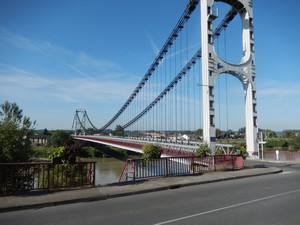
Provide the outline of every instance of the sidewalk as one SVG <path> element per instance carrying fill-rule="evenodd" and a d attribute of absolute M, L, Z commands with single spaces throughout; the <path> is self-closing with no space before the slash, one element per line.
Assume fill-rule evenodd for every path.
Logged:
<path fill-rule="evenodd" d="M 18 210 L 39 208 L 72 203 L 81 202 L 85 202 L 101 200 L 118 197 L 151 192 L 171 189 L 194 185 L 209 183 L 241 178 L 264 175 L 283 172 L 282 170 L 275 167 L 269 167 L 267 168 L 246 168 L 241 170 L 233 171 L 213 172 L 195 175 L 185 176 L 158 178 L 135 182 L 121 183 L 117 183 L 105 186 L 101 186 L 93 188 L 69 190 L 52 192 L 42 191 L 44 192 L 33 192 L 25 193 L 22 195 L 18 195 L 4 196 L 0 197 L 0 213 Z"/>

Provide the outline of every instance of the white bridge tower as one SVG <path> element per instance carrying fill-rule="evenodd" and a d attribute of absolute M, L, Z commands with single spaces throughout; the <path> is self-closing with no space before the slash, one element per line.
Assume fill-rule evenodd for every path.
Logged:
<path fill-rule="evenodd" d="M 203 95 L 203 141 L 209 145 L 214 150 L 216 142 L 215 113 L 214 108 L 214 86 L 216 77 L 223 73 L 231 74 L 242 82 L 245 93 L 245 107 L 246 129 L 246 140 L 247 150 L 251 158 L 252 154 L 258 151 L 258 145 L 256 141 L 258 129 L 257 122 L 256 99 L 255 67 L 254 48 L 253 18 L 252 7 L 252 0 L 201 0 L 201 28 L 202 50 L 202 73 Z M 239 64 L 232 64 L 221 59 L 214 50 L 213 39 L 212 21 L 216 18 L 212 11 L 213 5 L 215 1 L 218 2 L 223 2 L 232 6 L 232 10 L 240 15 L 242 22 L 242 33 L 243 55 Z"/>

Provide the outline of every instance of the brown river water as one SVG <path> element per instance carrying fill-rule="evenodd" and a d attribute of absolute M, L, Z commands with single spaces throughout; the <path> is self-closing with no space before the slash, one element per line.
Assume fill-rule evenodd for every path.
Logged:
<path fill-rule="evenodd" d="M 125 162 L 114 158 L 103 158 L 99 159 L 93 159 L 90 161 L 96 161 L 96 165 L 95 182 L 96 185 L 104 185 L 106 184 L 118 182 L 123 169 L 125 164 Z"/>

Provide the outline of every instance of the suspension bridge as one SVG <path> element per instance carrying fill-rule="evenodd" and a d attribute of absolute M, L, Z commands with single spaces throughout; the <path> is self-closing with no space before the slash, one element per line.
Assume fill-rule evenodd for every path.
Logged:
<path fill-rule="evenodd" d="M 256 141 L 258 129 L 257 123 L 254 42 L 252 0 L 189 0 L 181 16 L 147 71 L 126 101 L 107 123 L 98 128 L 93 124 L 84 109 L 76 110 L 73 122 L 74 138 L 80 140 L 95 142 L 114 146 L 132 151 L 141 152 L 142 146 L 146 143 L 153 143 L 161 146 L 165 155 L 193 155 L 197 147 L 204 142 L 215 152 L 216 148 L 220 148 L 228 154 L 232 146 L 228 144 L 217 144 L 216 129 L 222 123 L 229 124 L 220 117 L 221 111 L 225 111 L 228 120 L 228 109 L 220 110 L 220 85 L 219 75 L 223 74 L 237 78 L 241 82 L 245 95 L 245 113 L 246 147 L 250 157 L 258 151 L 258 145 Z M 226 47 L 226 34 L 233 21 L 241 19 L 241 29 L 233 32 L 240 32 L 242 49 L 242 55 L 238 63 L 228 62 L 227 56 L 229 52 Z M 218 2 L 226 5 L 225 10 L 215 7 Z M 200 26 L 196 39 L 194 32 L 196 26 Z M 203 134 L 196 136 L 195 132 L 199 129 L 203 130 Z M 223 51 L 218 43 L 223 38 Z M 199 22 L 199 14 L 195 13 L 198 8 L 200 13 L 200 25 Z M 221 51 L 225 52 L 225 56 L 219 55 Z M 218 101 L 219 107 L 215 107 Z"/>

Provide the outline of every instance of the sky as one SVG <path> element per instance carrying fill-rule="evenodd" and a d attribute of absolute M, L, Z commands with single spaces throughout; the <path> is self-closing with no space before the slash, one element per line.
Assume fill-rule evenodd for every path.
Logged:
<path fill-rule="evenodd" d="M 133 91 L 151 64 L 185 9 L 188 0 L 117 0 L 113 1 L 93 0 L 0 0 L 0 105 L 5 101 L 16 102 L 26 116 L 37 122 L 36 129 L 71 129 L 76 109 L 85 109 L 94 125 L 100 127 L 113 117 Z M 276 131 L 287 129 L 300 129 L 300 78 L 299 55 L 300 49 L 299 38 L 300 2 L 296 0 L 253 0 L 256 73 L 257 105 L 259 127 Z M 244 126 L 244 121 L 231 120 L 233 130 Z M 244 108 L 235 110 L 244 115 Z M 199 15 L 199 5 L 195 13 Z M 232 85 L 238 85 L 236 79 Z M 233 108 L 236 103 L 231 102 Z M 238 101 L 243 100 L 242 95 Z M 227 55 L 231 54 L 229 49 Z"/>

